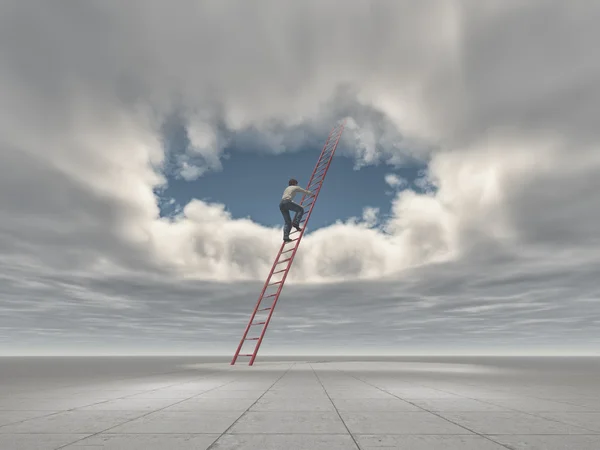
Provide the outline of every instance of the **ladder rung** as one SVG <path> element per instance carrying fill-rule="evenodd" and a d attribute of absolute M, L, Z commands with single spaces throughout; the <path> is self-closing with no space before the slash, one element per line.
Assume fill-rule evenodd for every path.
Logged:
<path fill-rule="evenodd" d="M 325 144 L 324 148 L 329 148 L 329 149 L 333 148 L 336 144 L 336 139 L 331 139 Z"/>
<path fill-rule="evenodd" d="M 273 273 L 273 275 L 284 272 L 288 269 L 283 269 L 281 270 L 280 270 L 276 272 Z M 287 251 L 285 252 L 288 252 L 294 250 L 292 249 Z"/>
<path fill-rule="evenodd" d="M 315 172 L 317 170 L 319 170 L 326 166 L 329 162 L 329 158 L 325 158 L 317 164 Z"/>
<path fill-rule="evenodd" d="M 244 340 L 249 340 L 254 341 L 252 340 L 257 340 L 260 338 L 256 337 L 253 337 L 255 338 L 247 338 Z"/>
<path fill-rule="evenodd" d="M 254 355 L 252 354 L 239 354 L 238 356 L 252 357 Z"/>
<path fill-rule="evenodd" d="M 314 171 L 314 175 L 313 178 L 315 177 L 317 173 L 321 173 L 320 172 L 325 170 L 329 162 L 329 160 L 326 164 L 322 164 L 322 165 L 316 167 Z"/>
<path fill-rule="evenodd" d="M 276 264 L 278 265 L 284 262 L 290 261 L 292 259 L 290 258 L 286 259 L 282 261 L 280 261 Z"/>
<path fill-rule="evenodd" d="M 267 323 L 265 322 L 254 322 L 251 324 L 252 326 L 257 325 L 261 325 Z"/>
<path fill-rule="evenodd" d="M 268 286 L 272 286 L 275 285 L 283 283 L 281 282 L 283 281 L 279 281 L 277 282 L 268 284 Z"/>
<path fill-rule="evenodd" d="M 287 250 L 281 253 L 282 254 L 287 253 L 292 251 L 297 247 L 293 247 L 293 248 Z M 287 269 L 282 269 L 284 270 L 276 272 L 274 273 L 279 273 L 286 270 Z"/>
<path fill-rule="evenodd" d="M 272 309 L 272 307 L 268 307 L 268 308 L 259 309 L 258 312 L 270 310 Z"/>
<path fill-rule="evenodd" d="M 262 299 L 271 298 L 276 296 L 278 294 L 271 294 L 271 295 L 264 297 L 262 297 Z"/>

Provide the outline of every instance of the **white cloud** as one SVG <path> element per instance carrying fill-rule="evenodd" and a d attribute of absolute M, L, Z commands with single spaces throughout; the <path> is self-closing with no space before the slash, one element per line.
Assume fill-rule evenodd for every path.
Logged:
<path fill-rule="evenodd" d="M 593 282 L 600 263 L 593 249 L 600 240 L 598 207 L 600 156 L 596 113 L 600 105 L 599 62 L 595 55 L 597 5 L 557 2 L 496 2 L 475 5 L 471 2 L 349 2 L 340 11 L 337 2 L 197 2 L 185 0 L 175 8 L 160 2 L 93 2 L 74 8 L 46 2 L 11 2 L 0 5 L 0 105 L 0 241 L 4 312 L 11 322 L 0 326 L 25 342 L 37 331 L 33 316 L 52 322 L 53 336 L 68 336 L 67 310 L 87 323 L 109 321 L 97 334 L 138 326 L 140 340 L 155 330 L 177 339 L 176 324 L 190 318 L 180 312 L 201 296 L 204 314 L 225 314 L 208 322 L 210 333 L 243 322 L 251 304 L 235 297 L 255 297 L 260 285 L 213 285 L 230 280 L 262 280 L 281 240 L 281 230 L 265 228 L 249 220 L 233 220 L 222 205 L 193 200 L 175 218 L 161 220 L 154 190 L 164 185 L 165 154 L 160 131 L 163 121 L 176 111 L 183 119 L 191 146 L 177 157 L 179 175 L 192 180 L 208 170 L 222 170 L 221 158 L 232 132 L 256 133 L 258 143 L 272 152 L 298 151 L 304 141 L 325 135 L 337 117 L 351 116 L 339 152 L 355 158 L 357 168 L 367 164 L 399 165 L 415 159 L 430 165 L 417 183 L 424 193 L 405 190 L 394 195 L 390 218 L 368 208 L 360 219 L 314 231 L 304 240 L 290 279 L 288 311 L 303 317 L 318 317 L 320 304 L 306 293 L 330 299 L 327 308 L 353 305 L 354 323 L 336 325 L 340 336 L 359 327 L 373 330 L 365 341 L 387 340 L 398 326 L 424 328 L 419 319 L 432 320 L 456 307 L 444 332 L 462 342 L 461 333 L 480 332 L 493 320 L 503 319 L 489 343 L 513 333 L 517 341 L 532 336 L 514 323 L 514 308 L 502 307 L 504 291 L 511 291 L 532 314 L 571 315 L 574 321 L 539 333 L 539 341 L 562 340 L 570 329 L 574 338 L 595 338 L 587 322 L 598 317 L 596 304 L 582 299 L 598 298 Z M 170 307 L 166 324 L 150 306 Z M 132 312 L 121 326 L 112 310 Z M 166 305 L 161 299 L 171 288 L 177 292 Z M 368 306 L 370 292 L 377 292 L 375 308 Z M 388 176 L 390 187 L 402 181 Z"/>
<path fill-rule="evenodd" d="M 375 226 L 377 224 L 378 220 L 379 208 L 370 207 L 366 207 L 363 211 L 363 216 L 362 218 L 366 226 L 371 227 Z"/>
<path fill-rule="evenodd" d="M 385 181 L 390 187 L 395 188 L 399 188 L 407 185 L 409 183 L 405 179 L 395 174 L 391 173 L 385 175 Z"/>

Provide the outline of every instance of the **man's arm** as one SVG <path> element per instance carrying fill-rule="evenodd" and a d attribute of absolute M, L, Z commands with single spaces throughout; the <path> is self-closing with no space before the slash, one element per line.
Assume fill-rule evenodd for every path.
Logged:
<path fill-rule="evenodd" d="M 306 190 L 298 186 L 296 186 L 296 189 L 304 194 L 311 196 L 315 195 L 314 194 L 313 192 Z"/>

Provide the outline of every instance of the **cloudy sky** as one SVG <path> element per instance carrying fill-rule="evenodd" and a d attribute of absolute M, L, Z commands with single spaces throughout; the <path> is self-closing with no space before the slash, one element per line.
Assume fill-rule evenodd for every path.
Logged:
<path fill-rule="evenodd" d="M 339 119 L 348 117 L 348 125 L 261 351 L 265 354 L 356 353 L 599 353 L 600 345 L 600 61 L 598 54 L 600 4 L 586 1 L 463 1 L 269 0 L 88 1 L 0 0 L 0 354 L 148 353 L 233 353 L 281 240 L 282 220 L 276 204 L 291 175 L 306 183 L 327 134 Z"/>

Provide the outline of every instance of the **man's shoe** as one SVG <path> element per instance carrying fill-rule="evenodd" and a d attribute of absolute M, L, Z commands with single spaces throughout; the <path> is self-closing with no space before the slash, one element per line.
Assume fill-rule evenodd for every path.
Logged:
<path fill-rule="evenodd" d="M 284 238 L 283 241 L 287 243 L 289 243 L 293 241 L 289 238 Z"/>
<path fill-rule="evenodd" d="M 294 225 L 294 228 L 299 232 L 300 232 L 303 230 L 299 227 L 301 226 L 298 226 Z"/>

